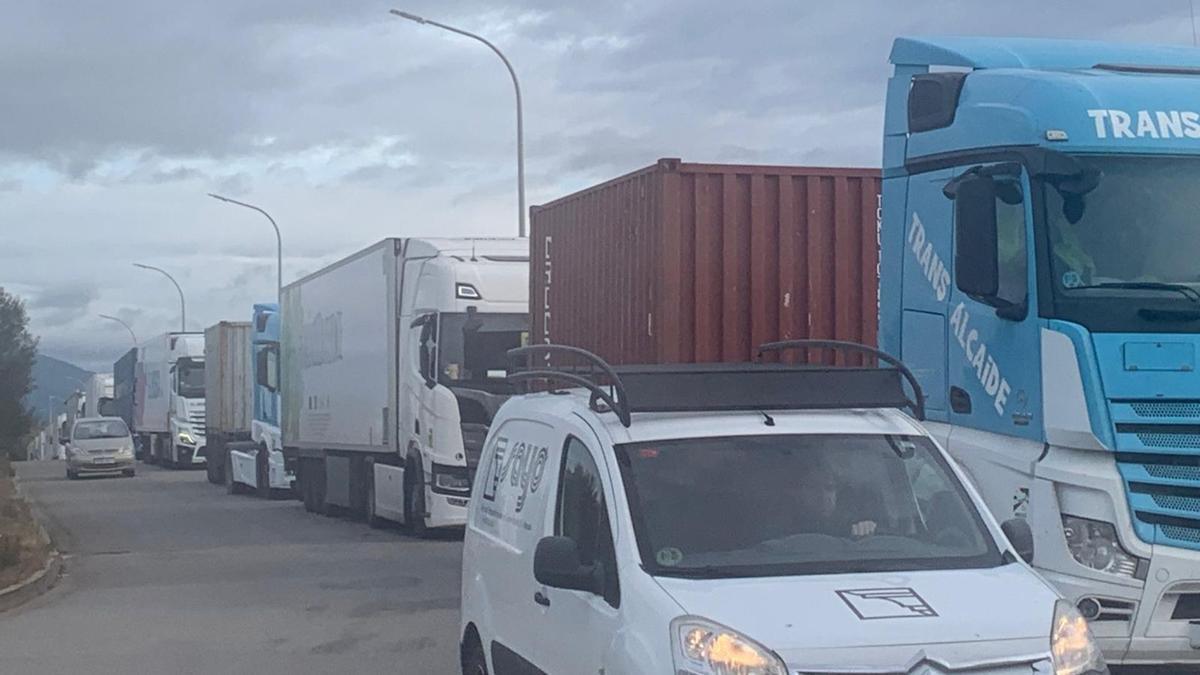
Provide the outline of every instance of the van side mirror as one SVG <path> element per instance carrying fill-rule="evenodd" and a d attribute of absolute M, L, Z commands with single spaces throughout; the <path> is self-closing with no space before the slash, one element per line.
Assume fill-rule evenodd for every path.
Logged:
<path fill-rule="evenodd" d="M 1002 530 L 1021 559 L 1028 563 L 1032 563 L 1034 558 L 1034 537 L 1029 523 L 1024 518 L 1015 518 L 1004 521 L 1001 526 Z"/>
<path fill-rule="evenodd" d="M 572 538 L 557 536 L 541 538 L 536 546 L 534 560 L 534 576 L 539 583 L 549 587 L 595 593 L 598 587 L 594 567 L 581 565 L 577 544 Z"/>
<path fill-rule="evenodd" d="M 999 291 L 998 246 L 998 230 L 996 208 L 997 189 L 995 181 L 990 176 L 975 175 L 962 177 L 957 182 L 953 195 L 955 210 L 955 278 L 958 289 L 968 295 L 986 302 L 996 297 Z"/>

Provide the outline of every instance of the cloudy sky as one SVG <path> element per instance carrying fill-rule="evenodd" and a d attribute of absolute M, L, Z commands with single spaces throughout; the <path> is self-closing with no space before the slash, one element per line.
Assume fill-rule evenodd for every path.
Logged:
<path fill-rule="evenodd" d="M 45 353 L 103 371 L 130 345 L 125 329 L 96 315 L 117 314 L 144 338 L 179 325 L 177 295 L 166 279 L 131 266 L 135 261 L 160 266 L 176 275 L 187 294 L 189 327 L 196 330 L 222 319 L 246 319 L 252 302 L 274 297 L 274 237 L 261 216 L 204 197 L 211 190 L 259 204 L 273 213 L 284 230 L 285 282 L 388 235 L 509 235 L 516 229 L 514 112 L 511 86 L 500 62 L 480 44 L 387 15 L 388 2 L 309 0 L 116 0 L 109 2 L 0 0 L 0 285 L 25 298 Z M 535 204 L 669 156 L 693 161 L 877 166 L 888 50 L 895 35 L 964 34 L 1050 36 L 1191 44 L 1193 37 L 1188 0 L 1062 2 L 942 0 L 873 1 L 731 0 L 406 0 L 402 8 L 485 34 L 506 52 L 519 72 L 524 89 L 529 204 Z"/>

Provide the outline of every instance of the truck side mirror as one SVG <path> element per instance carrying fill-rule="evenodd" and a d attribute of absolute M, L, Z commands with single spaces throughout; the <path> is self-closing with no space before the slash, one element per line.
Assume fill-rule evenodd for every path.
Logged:
<path fill-rule="evenodd" d="M 1017 554 L 1027 563 L 1032 563 L 1034 558 L 1034 537 L 1030 526 L 1024 518 L 1014 518 L 1006 521 L 1001 525 L 1002 530 L 1012 545 Z"/>
<path fill-rule="evenodd" d="M 955 278 L 957 288 L 965 294 L 987 302 L 995 299 L 999 291 L 998 242 L 998 230 L 996 210 L 996 199 L 997 191 L 995 181 L 989 176 L 963 176 L 955 187 L 953 198 L 955 205 Z"/>
<path fill-rule="evenodd" d="M 264 387 L 274 392 L 274 387 L 271 386 L 269 372 L 268 350 L 261 350 L 256 355 L 256 384 Z"/>
<path fill-rule="evenodd" d="M 598 587 L 594 567 L 581 565 L 577 543 L 569 537 L 552 536 L 539 539 L 535 550 L 534 563 L 534 576 L 537 582 L 548 587 L 596 593 Z"/>

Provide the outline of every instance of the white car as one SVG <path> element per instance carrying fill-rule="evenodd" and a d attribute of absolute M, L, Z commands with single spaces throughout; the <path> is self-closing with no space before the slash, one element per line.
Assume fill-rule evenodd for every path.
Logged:
<path fill-rule="evenodd" d="M 901 406 L 922 414 L 922 396 L 906 397 L 903 380 L 916 381 L 902 364 L 862 346 L 889 367 L 808 368 L 771 364 L 609 368 L 598 358 L 568 347 L 536 346 L 511 352 L 540 365 L 513 377 L 564 381 L 578 388 L 514 397 L 502 407 L 489 433 L 474 486 L 465 537 L 461 645 L 463 673 L 750 675 L 885 673 L 1001 675 L 1031 674 L 1080 675 L 1108 672 L 1084 618 L 1029 566 L 1033 536 L 1024 520 L 998 525 L 948 456 Z M 582 357 L 598 378 L 585 377 L 581 369 L 544 367 L 547 358 Z"/>

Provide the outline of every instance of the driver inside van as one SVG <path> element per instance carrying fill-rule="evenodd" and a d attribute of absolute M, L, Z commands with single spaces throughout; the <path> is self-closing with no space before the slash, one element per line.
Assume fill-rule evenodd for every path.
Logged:
<path fill-rule="evenodd" d="M 800 527 L 802 531 L 842 537 L 865 537 L 875 533 L 878 526 L 874 519 L 863 517 L 864 510 L 861 503 L 855 503 L 830 467 L 823 461 L 816 461 L 799 477 L 798 486 Z"/>

